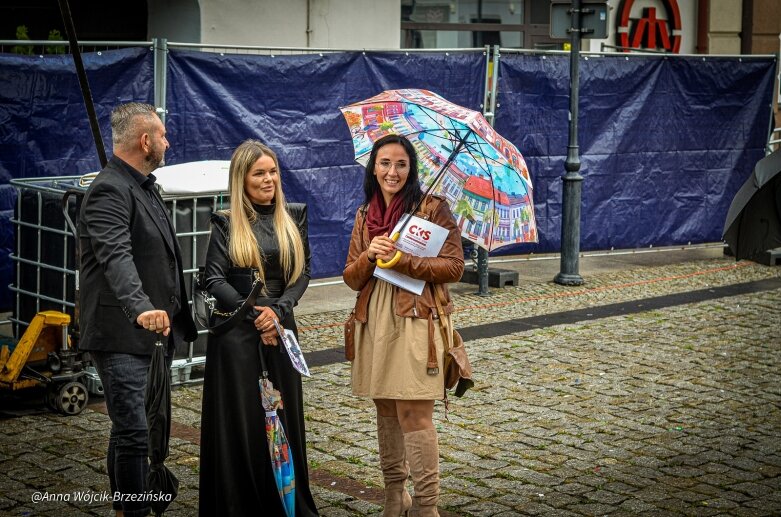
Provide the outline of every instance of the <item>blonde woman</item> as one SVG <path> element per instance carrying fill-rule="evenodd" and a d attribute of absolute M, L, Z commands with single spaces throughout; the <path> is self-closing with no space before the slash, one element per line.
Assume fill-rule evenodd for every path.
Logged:
<path fill-rule="evenodd" d="M 236 149 L 231 159 L 229 175 L 230 210 L 215 215 L 206 261 L 206 287 L 216 299 L 219 312 L 229 313 L 240 306 L 251 290 L 254 278 L 260 278 L 262 288 L 249 315 L 225 333 L 208 336 L 202 410 L 200 483 L 200 516 L 284 515 L 271 467 L 265 432 L 265 414 L 259 398 L 258 378 L 260 373 L 259 340 L 271 383 L 281 392 L 284 408 L 278 411 L 289 442 L 294 463 L 297 516 L 318 515 L 308 484 L 301 376 L 294 368 L 284 348 L 277 342 L 274 321 L 296 332 L 293 308 L 306 290 L 310 277 L 310 256 L 307 235 L 306 205 L 285 203 L 277 157 L 271 149 L 256 140 L 247 140 Z"/>

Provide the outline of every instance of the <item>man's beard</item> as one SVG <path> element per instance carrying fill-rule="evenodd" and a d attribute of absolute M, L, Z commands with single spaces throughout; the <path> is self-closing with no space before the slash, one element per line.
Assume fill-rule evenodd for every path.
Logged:
<path fill-rule="evenodd" d="M 161 146 L 159 147 L 153 147 L 144 159 L 147 166 L 148 171 L 151 172 L 158 168 L 162 163 L 164 158 L 165 148 Z"/>

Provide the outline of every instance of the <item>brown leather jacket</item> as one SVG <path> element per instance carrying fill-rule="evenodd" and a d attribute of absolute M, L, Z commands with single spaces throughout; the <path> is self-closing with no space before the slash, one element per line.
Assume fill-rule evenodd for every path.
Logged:
<path fill-rule="evenodd" d="M 449 234 L 437 257 L 417 257 L 405 253 L 393 269 L 408 276 L 427 281 L 421 296 L 395 286 L 395 311 L 398 316 L 429 319 L 437 314 L 434 289 L 432 284 L 444 284 L 459 281 L 463 273 L 464 263 L 460 232 L 447 203 L 443 198 L 436 196 L 427 196 L 416 216 L 426 219 L 449 230 Z M 367 319 L 367 309 L 369 300 L 376 281 L 373 275 L 376 264 L 369 261 L 367 251 L 369 243 L 368 230 L 365 224 L 365 207 L 360 207 L 356 213 L 346 265 L 343 274 L 344 282 L 354 290 L 359 291 L 354 312 L 356 320 L 365 323 Z M 447 287 L 443 285 L 446 303 L 443 308 L 446 314 L 451 314 L 453 307 Z"/>

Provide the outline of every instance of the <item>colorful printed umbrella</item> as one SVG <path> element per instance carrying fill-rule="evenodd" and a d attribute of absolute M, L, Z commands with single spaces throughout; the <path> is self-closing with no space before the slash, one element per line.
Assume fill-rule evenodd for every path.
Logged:
<path fill-rule="evenodd" d="M 443 196 L 448 200 L 463 237 L 490 251 L 509 244 L 537 242 L 537 231 L 533 207 L 532 186 L 525 160 L 516 147 L 497 133 L 480 113 L 454 104 L 427 90 L 404 89 L 386 91 L 372 98 L 341 108 L 351 132 L 357 162 L 365 166 L 375 141 L 389 134 L 405 135 L 417 150 L 421 186 L 429 192 Z"/>
<path fill-rule="evenodd" d="M 277 409 L 283 409 L 283 403 L 280 392 L 274 388 L 272 382 L 269 380 L 262 349 L 263 345 L 259 343 L 259 350 L 262 374 L 259 379 L 260 396 L 262 405 L 265 411 L 265 428 L 271 461 L 272 469 L 275 479 L 279 495 L 282 501 L 287 517 L 295 517 L 295 479 L 292 455 L 284 430 L 277 414 Z"/>

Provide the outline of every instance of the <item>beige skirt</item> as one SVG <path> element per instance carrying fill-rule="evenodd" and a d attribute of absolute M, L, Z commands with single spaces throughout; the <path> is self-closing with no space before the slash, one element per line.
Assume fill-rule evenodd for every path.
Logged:
<path fill-rule="evenodd" d="M 356 322 L 355 333 L 355 357 L 352 363 L 352 390 L 354 395 L 376 399 L 419 400 L 436 400 L 444 398 L 444 381 L 442 370 L 444 349 L 438 320 L 434 330 L 436 353 L 439 370 L 438 375 L 428 375 L 427 370 L 428 346 L 428 319 L 399 317 L 395 312 L 395 288 L 390 284 L 378 278 L 369 301 L 367 324 Z"/>

